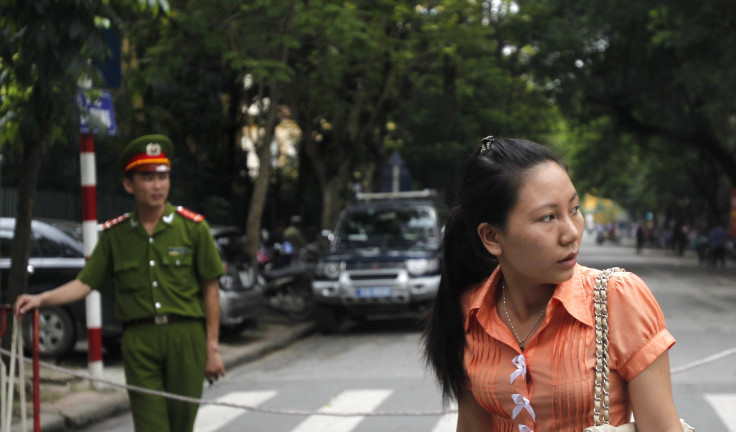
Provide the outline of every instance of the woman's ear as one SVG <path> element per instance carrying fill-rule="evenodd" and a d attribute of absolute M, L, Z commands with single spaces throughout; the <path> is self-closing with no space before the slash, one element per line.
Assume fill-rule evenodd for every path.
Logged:
<path fill-rule="evenodd" d="M 488 252 L 494 256 L 498 256 L 502 254 L 502 248 L 498 241 L 498 229 L 495 227 L 487 223 L 478 224 L 477 233 L 481 241 Z"/>

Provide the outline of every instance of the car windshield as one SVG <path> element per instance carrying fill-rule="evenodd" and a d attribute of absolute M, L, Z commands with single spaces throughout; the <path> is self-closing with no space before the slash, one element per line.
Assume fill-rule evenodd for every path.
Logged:
<path fill-rule="evenodd" d="M 41 220 L 58 229 L 74 239 L 79 242 L 83 242 L 83 231 L 82 226 L 80 223 L 68 221 L 48 219 L 43 219 Z"/>
<path fill-rule="evenodd" d="M 342 220 L 338 229 L 336 242 L 339 247 L 419 247 L 425 244 L 437 242 L 439 238 L 434 218 L 428 209 L 422 208 L 392 208 L 390 209 L 367 209 L 362 211 L 348 212 Z"/>
<path fill-rule="evenodd" d="M 249 262 L 246 250 L 244 236 L 234 233 L 235 234 L 219 235 L 214 238 L 222 253 L 224 261 L 233 263 L 238 262 L 242 262 L 246 263 Z"/>

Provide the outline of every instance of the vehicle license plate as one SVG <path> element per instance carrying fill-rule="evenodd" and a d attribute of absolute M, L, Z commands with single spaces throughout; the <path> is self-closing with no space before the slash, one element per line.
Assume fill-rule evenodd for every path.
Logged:
<path fill-rule="evenodd" d="M 253 282 L 250 273 L 246 271 L 240 271 L 239 273 L 239 277 L 242 287 L 246 289 L 251 288 L 251 286 Z"/>
<path fill-rule="evenodd" d="M 363 288 L 356 288 L 356 297 L 363 298 L 392 297 L 392 287 L 365 287 Z"/>

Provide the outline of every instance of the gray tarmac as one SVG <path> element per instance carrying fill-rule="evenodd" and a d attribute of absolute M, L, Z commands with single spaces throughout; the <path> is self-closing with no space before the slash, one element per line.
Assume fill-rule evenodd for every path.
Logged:
<path fill-rule="evenodd" d="M 97 384 L 94 390 L 89 380 L 46 367 L 42 364 L 40 371 L 40 415 L 41 431 L 46 432 L 72 430 L 92 425 L 104 419 L 129 411 L 127 392 L 124 388 L 106 384 Z M 263 317 L 258 325 L 235 335 L 221 335 L 220 350 L 227 371 L 244 363 L 256 360 L 314 332 L 314 322 L 295 323 L 270 312 Z M 49 363 L 58 368 L 64 368 L 79 374 L 87 374 L 85 345 L 79 344 L 75 353 L 64 359 Z M 104 368 L 103 379 L 110 382 L 124 384 L 124 378 L 121 361 L 119 355 L 112 354 L 103 358 Z M 30 387 L 31 367 L 26 363 L 27 389 L 27 414 L 31 416 L 33 408 Z M 13 422 L 12 432 L 24 431 L 16 408 L 16 417 Z M 33 431 L 33 418 L 27 419 L 27 431 Z"/>

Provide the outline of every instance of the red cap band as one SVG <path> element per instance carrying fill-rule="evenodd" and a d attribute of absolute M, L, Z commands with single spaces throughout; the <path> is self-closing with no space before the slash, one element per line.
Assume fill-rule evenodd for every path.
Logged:
<path fill-rule="evenodd" d="M 124 171 L 126 172 L 132 169 L 140 167 L 144 165 L 164 165 L 170 168 L 170 162 L 168 158 L 162 153 L 155 156 L 148 155 L 147 153 L 140 153 L 129 159 L 126 163 Z"/>

